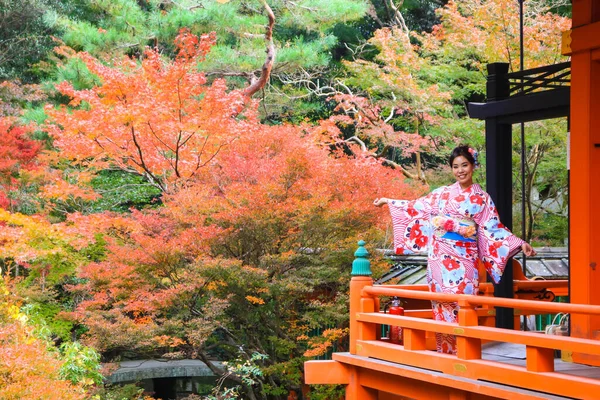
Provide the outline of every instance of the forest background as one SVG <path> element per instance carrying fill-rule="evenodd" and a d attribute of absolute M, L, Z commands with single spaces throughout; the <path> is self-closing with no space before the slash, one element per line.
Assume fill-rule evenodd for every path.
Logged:
<path fill-rule="evenodd" d="M 508 62 L 512 71 L 520 70 L 518 0 L 406 1 L 379 0 L 0 0 L 0 285 L 0 399 L 143 398 L 140 388 L 103 385 L 112 363 L 129 358 L 202 359 L 217 376 L 228 376 L 230 387 L 215 387 L 210 398 L 286 399 L 292 391 L 302 397 L 302 362 L 344 347 L 347 330 L 347 291 L 352 254 L 360 237 L 372 248 L 390 248 L 391 233 L 386 212 L 371 206 L 375 197 L 413 198 L 452 180 L 445 160 L 450 149 L 461 142 L 484 149 L 483 123 L 467 118 L 466 102 L 484 100 L 487 63 Z M 521 175 L 515 171 L 515 205 L 524 197 L 530 210 L 525 237 L 535 245 L 565 246 L 567 219 L 566 120 L 527 123 L 525 193 L 521 192 Z M 560 62 L 560 32 L 570 28 L 569 0 L 527 0 L 525 5 L 524 38 L 526 69 Z M 335 399 L 336 388 L 313 387 L 310 399 Z M 390 266 L 376 251 L 372 261 L 376 276 Z M 514 164 L 519 164 L 520 138 L 514 134 Z M 485 168 L 477 171 L 476 180 L 484 184 Z"/>

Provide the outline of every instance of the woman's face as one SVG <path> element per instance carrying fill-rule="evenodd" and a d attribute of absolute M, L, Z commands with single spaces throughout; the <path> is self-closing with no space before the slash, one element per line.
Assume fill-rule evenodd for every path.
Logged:
<path fill-rule="evenodd" d="M 452 165 L 452 171 L 457 181 L 463 189 L 469 187 L 472 183 L 472 178 L 474 167 L 464 156 L 458 156 L 453 160 Z"/>

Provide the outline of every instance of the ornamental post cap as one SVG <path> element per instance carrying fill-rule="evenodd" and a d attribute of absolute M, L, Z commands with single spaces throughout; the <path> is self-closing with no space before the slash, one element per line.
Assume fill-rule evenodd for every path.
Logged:
<path fill-rule="evenodd" d="M 361 240 L 358 243 L 359 248 L 355 251 L 354 256 L 356 257 L 352 264 L 352 276 L 368 276 L 372 275 L 370 268 L 370 262 L 368 259 L 369 253 L 364 246 L 366 245 L 365 241 Z"/>

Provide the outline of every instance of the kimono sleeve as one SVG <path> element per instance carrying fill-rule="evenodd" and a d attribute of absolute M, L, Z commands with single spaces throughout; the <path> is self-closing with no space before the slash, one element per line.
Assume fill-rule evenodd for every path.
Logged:
<path fill-rule="evenodd" d="M 478 251 L 481 259 L 488 273 L 496 284 L 500 282 L 502 276 L 509 258 L 515 255 L 521 248 L 524 241 L 516 236 L 500 222 L 497 210 L 491 198 L 486 192 L 480 195 L 471 196 L 471 201 L 475 203 L 479 203 L 480 210 L 473 217 L 478 226 L 477 231 Z"/>
<path fill-rule="evenodd" d="M 430 239 L 431 229 L 430 219 L 432 207 L 432 203 L 438 199 L 435 191 L 426 196 L 412 201 L 402 200 L 389 200 L 388 205 L 392 219 L 394 240 L 394 248 L 396 254 L 427 254 L 427 247 Z"/>

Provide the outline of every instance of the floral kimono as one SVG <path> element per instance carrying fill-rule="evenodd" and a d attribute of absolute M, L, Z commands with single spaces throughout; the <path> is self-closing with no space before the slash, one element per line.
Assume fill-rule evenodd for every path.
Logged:
<path fill-rule="evenodd" d="M 412 201 L 392 200 L 388 202 L 392 218 L 394 234 L 394 243 L 396 254 L 428 253 L 427 281 L 431 292 L 459 294 L 477 294 L 479 286 L 478 259 L 483 263 L 487 272 L 496 284 L 500 281 L 508 259 L 519 251 L 524 241 L 514 235 L 500 223 L 496 208 L 491 198 L 479 185 L 475 184 L 463 190 L 457 181 L 455 184 L 437 189 L 426 196 Z M 432 301 L 434 320 L 457 322 L 458 304 Z M 456 354 L 456 340 L 454 335 L 436 334 L 437 348 L 439 352 Z"/>

